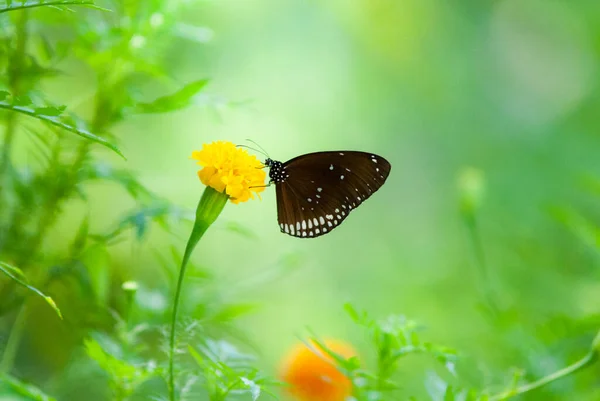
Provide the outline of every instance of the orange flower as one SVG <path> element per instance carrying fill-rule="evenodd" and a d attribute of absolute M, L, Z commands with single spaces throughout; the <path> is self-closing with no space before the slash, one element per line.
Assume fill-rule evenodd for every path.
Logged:
<path fill-rule="evenodd" d="M 321 348 L 313 342 L 311 348 L 304 344 L 297 345 L 289 355 L 283 366 L 281 374 L 283 381 L 290 385 L 289 391 L 298 401 L 343 401 L 352 394 L 352 381 L 338 369 L 333 359 Z M 331 351 L 345 358 L 357 355 L 351 347 L 344 343 L 336 341 L 324 341 L 325 346 Z"/>

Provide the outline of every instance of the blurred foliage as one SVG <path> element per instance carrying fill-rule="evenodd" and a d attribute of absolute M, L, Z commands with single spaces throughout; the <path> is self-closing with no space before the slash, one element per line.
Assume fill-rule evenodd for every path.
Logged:
<path fill-rule="evenodd" d="M 502 400 L 532 386 L 519 400 L 599 399 L 597 352 L 590 345 L 600 326 L 600 188 L 599 137 L 600 8 L 597 0 L 446 2 L 439 0 L 287 1 L 209 2 L 189 0 L 138 0 L 56 1 L 0 0 L 0 400 L 129 400 L 166 399 L 167 326 L 182 249 L 191 226 L 200 185 L 188 169 L 191 149 L 216 138 L 255 139 L 281 160 L 320 148 L 368 148 L 388 157 L 394 167 L 387 185 L 334 235 L 304 243 L 278 234 L 272 199 L 229 209 L 202 244 L 187 273 L 177 340 L 177 386 L 180 399 L 263 399 L 280 395 L 275 366 L 299 326 L 352 339 L 367 357 L 360 361 L 331 354 L 354 383 L 356 400 Z M 368 315 L 347 305 L 351 323 L 339 313 L 339 304 L 349 300 L 372 312 Z M 410 316 L 427 325 L 427 341 L 421 328 Z M 380 321 L 369 316 L 392 316 Z"/>

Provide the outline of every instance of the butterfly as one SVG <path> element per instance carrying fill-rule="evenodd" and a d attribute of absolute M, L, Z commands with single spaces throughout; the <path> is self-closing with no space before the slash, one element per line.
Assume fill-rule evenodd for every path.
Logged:
<path fill-rule="evenodd" d="M 337 227 L 347 218 L 351 211 L 358 207 L 384 184 L 391 170 L 391 164 L 383 157 L 370 153 L 355 151 L 325 151 L 301 155 L 283 163 L 269 158 L 265 160 L 264 165 L 269 168 L 270 184 L 275 184 L 276 192 L 278 221 L 281 232 L 295 237 L 306 238 L 321 236 L 330 232 Z"/>

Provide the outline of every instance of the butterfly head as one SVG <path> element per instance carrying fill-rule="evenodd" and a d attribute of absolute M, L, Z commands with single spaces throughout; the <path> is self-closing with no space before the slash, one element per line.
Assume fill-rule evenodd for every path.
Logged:
<path fill-rule="evenodd" d="M 264 161 L 265 166 L 269 167 L 269 177 L 271 182 L 277 183 L 281 183 L 285 181 L 289 176 L 289 175 L 286 171 L 284 166 L 281 162 L 268 158 Z"/>

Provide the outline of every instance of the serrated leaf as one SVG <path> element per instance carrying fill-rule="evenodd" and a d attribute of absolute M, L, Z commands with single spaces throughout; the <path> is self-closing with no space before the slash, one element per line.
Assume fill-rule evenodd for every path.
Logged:
<path fill-rule="evenodd" d="M 67 0 L 49 1 L 40 0 L 36 1 L 22 1 L 16 5 L 12 5 L 9 2 L 7 7 L 0 8 L 0 14 L 5 12 L 40 7 L 46 7 L 58 9 L 60 10 L 62 8 L 68 9 L 67 6 L 82 6 L 104 11 L 111 11 L 111 10 L 95 5 L 93 1 L 85 0 Z"/>
<path fill-rule="evenodd" d="M 46 295 L 42 292 L 36 288 L 28 284 L 26 277 L 23 272 L 19 269 L 4 262 L 0 262 L 0 271 L 19 284 L 24 287 L 35 293 L 44 299 L 48 303 L 62 320 L 62 315 L 60 310 L 52 298 Z"/>
<path fill-rule="evenodd" d="M 79 127 L 73 122 L 69 118 L 58 116 L 51 114 L 49 115 L 37 112 L 35 107 L 32 109 L 30 99 L 28 105 L 17 105 L 4 100 L 0 102 L 0 109 L 4 109 L 23 114 L 37 119 L 55 126 L 75 134 L 93 142 L 100 144 L 110 149 L 122 157 L 125 158 L 116 145 L 92 133 L 85 128 Z M 27 99 L 21 98 L 19 101 L 27 103 L 28 97 Z"/>
<path fill-rule="evenodd" d="M 207 78 L 190 83 L 173 94 L 161 97 L 149 103 L 138 103 L 136 106 L 136 111 L 140 113 L 164 113 L 182 109 L 192 104 L 195 96 L 205 87 L 208 82 Z"/>

